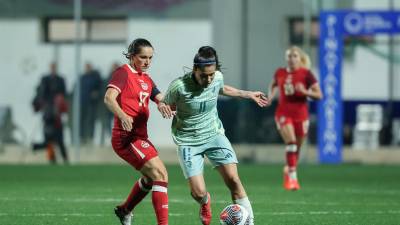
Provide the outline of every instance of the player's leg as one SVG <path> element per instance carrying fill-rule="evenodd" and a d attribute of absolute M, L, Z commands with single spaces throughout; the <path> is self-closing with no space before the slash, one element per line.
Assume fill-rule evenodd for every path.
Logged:
<path fill-rule="evenodd" d="M 285 118 L 283 121 L 279 116 L 276 120 L 278 130 L 285 144 L 286 164 L 284 168 L 284 188 L 288 190 L 297 190 L 298 183 L 297 182 L 297 145 L 297 141 L 294 127 L 293 122 L 290 118 Z"/>
<path fill-rule="evenodd" d="M 151 189 L 153 183 L 151 179 L 145 176 L 143 176 L 136 181 L 127 198 L 123 204 L 119 205 L 119 207 L 124 209 L 127 212 L 131 212 L 147 195 Z"/>
<path fill-rule="evenodd" d="M 239 204 L 246 208 L 250 215 L 252 225 L 254 222 L 254 216 L 252 208 L 243 186 L 240 180 L 237 170 L 237 163 L 238 163 L 236 155 L 229 141 L 225 135 L 218 135 L 213 141 L 208 144 L 208 149 L 204 152 L 212 164 L 219 172 L 223 178 L 225 183 L 229 189 L 231 193 L 232 199 L 234 203 Z"/>
<path fill-rule="evenodd" d="M 200 220 L 203 225 L 207 225 L 211 223 L 212 214 L 211 209 L 211 199 L 210 195 L 207 191 L 203 175 L 204 162 L 203 153 L 204 146 L 178 146 L 178 157 L 180 164 L 182 170 L 185 177 L 188 181 L 192 198 L 200 204 L 199 216 Z"/>
<path fill-rule="evenodd" d="M 168 180 L 166 168 L 158 156 L 157 152 L 152 144 L 146 140 L 135 140 L 126 147 L 121 149 L 119 143 L 124 143 L 121 140 L 113 139 L 113 148 L 118 155 L 136 169 L 140 171 L 143 175 L 134 185 L 129 195 L 124 203 L 116 207 L 115 212 L 123 225 L 130 224 L 131 216 L 131 212 L 144 198 L 148 194 L 150 190 L 153 190 L 152 194 L 153 196 L 153 203 L 159 224 L 168 224 L 168 207 L 167 186 Z"/>
<path fill-rule="evenodd" d="M 209 225 L 211 222 L 212 215 L 211 208 L 211 198 L 209 192 L 207 192 L 203 174 L 199 174 L 188 178 L 189 185 L 191 193 L 192 198 L 200 204 L 200 208 L 199 213 L 200 220 L 203 225 Z"/>
<path fill-rule="evenodd" d="M 164 164 L 158 156 L 156 156 L 145 163 L 141 169 L 141 173 L 149 177 L 152 181 L 152 203 L 156 214 L 157 220 L 157 225 L 168 225 L 168 196 L 167 192 L 168 188 L 168 178 L 167 171 Z"/>
<path fill-rule="evenodd" d="M 300 121 L 296 122 L 294 127 L 295 131 L 296 138 L 297 152 L 297 161 L 299 161 L 300 153 L 302 144 L 303 144 L 307 137 L 308 132 L 309 128 L 309 120 L 303 120 L 305 121 Z"/>
<path fill-rule="evenodd" d="M 55 132 L 57 133 L 56 136 L 57 141 L 60 151 L 62 157 L 64 161 L 64 163 L 68 163 L 68 156 L 66 148 L 64 143 L 63 134 L 63 128 L 62 126 Z"/>
<path fill-rule="evenodd" d="M 49 161 L 51 164 L 55 164 L 56 162 L 56 158 L 54 149 L 54 145 L 53 142 L 49 141 L 46 146 L 46 151 L 47 157 Z"/>
<path fill-rule="evenodd" d="M 251 204 L 248 198 L 244 188 L 239 177 L 237 170 L 237 164 L 235 163 L 231 163 L 229 164 L 224 164 L 216 167 L 219 172 L 223 178 L 226 185 L 229 188 L 233 202 L 242 206 L 249 212 L 250 218 L 250 224 L 254 224 L 254 216 Z"/>

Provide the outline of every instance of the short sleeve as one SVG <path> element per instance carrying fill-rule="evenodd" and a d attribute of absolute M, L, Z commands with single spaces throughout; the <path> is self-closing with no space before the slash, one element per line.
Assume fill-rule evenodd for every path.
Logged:
<path fill-rule="evenodd" d="M 153 80 L 150 78 L 150 80 L 152 84 L 152 89 L 151 93 L 150 98 L 152 101 L 155 101 L 155 97 L 160 93 L 161 93 L 159 89 L 157 87 Z"/>
<path fill-rule="evenodd" d="M 107 84 L 107 88 L 114 88 L 120 93 L 124 88 L 126 84 L 128 76 L 127 72 L 122 68 L 119 68 L 113 72 L 112 77 L 110 80 L 108 86 Z"/>
<path fill-rule="evenodd" d="M 179 94 L 179 90 L 181 86 L 180 83 L 181 83 L 179 79 L 173 81 L 170 85 L 166 93 L 165 94 L 163 101 L 164 102 L 169 105 L 175 105 L 178 99 Z"/>
<path fill-rule="evenodd" d="M 313 84 L 317 83 L 317 80 L 311 71 L 308 71 L 306 78 L 306 87 L 308 88 L 312 86 Z"/>

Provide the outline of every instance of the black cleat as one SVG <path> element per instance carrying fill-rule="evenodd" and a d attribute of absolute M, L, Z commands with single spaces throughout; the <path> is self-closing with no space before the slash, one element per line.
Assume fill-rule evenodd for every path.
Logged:
<path fill-rule="evenodd" d="M 127 211 L 127 210 L 119 206 L 116 206 L 114 209 L 115 214 L 119 219 L 121 223 L 121 225 L 131 225 L 132 217 L 132 213 Z"/>

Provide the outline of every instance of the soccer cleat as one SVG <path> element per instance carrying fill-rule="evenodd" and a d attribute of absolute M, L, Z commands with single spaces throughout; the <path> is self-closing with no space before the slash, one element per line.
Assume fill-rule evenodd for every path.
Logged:
<path fill-rule="evenodd" d="M 289 170 L 288 166 L 284 166 L 283 173 L 284 184 L 283 185 L 284 189 L 292 191 L 295 191 L 300 189 L 300 187 L 299 183 L 297 179 L 291 179 L 289 175 Z"/>
<path fill-rule="evenodd" d="M 300 186 L 298 180 L 297 179 L 295 180 L 291 180 L 291 187 L 292 189 L 290 190 L 295 191 L 300 189 Z"/>
<path fill-rule="evenodd" d="M 115 214 L 119 219 L 121 223 L 121 225 L 131 225 L 132 219 L 132 213 L 130 212 L 126 212 L 128 211 L 120 206 L 116 206 L 114 210 Z"/>
<path fill-rule="evenodd" d="M 207 203 L 201 205 L 199 214 L 201 222 L 204 225 L 209 225 L 211 222 L 212 215 L 211 210 L 211 200 L 210 195 L 211 194 L 207 193 L 208 200 Z"/>

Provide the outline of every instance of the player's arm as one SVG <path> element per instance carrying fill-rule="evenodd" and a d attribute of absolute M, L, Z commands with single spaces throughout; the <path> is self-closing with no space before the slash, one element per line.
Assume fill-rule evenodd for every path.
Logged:
<path fill-rule="evenodd" d="M 322 98 L 322 93 L 318 82 L 315 77 L 311 71 L 309 71 L 307 75 L 305 80 L 305 84 L 301 83 L 296 84 L 295 89 L 296 87 L 296 91 L 297 91 L 308 97 L 309 97 L 315 100 L 318 100 Z"/>
<path fill-rule="evenodd" d="M 168 119 L 176 115 L 176 104 L 179 93 L 179 90 L 181 86 L 182 85 L 180 80 L 176 79 L 169 85 L 168 89 L 165 93 L 161 100 L 162 105 L 159 105 L 159 110 L 163 117 Z"/>
<path fill-rule="evenodd" d="M 122 110 L 117 101 L 117 98 L 119 94 L 118 90 L 114 88 L 108 88 L 105 94 L 104 101 L 104 102 L 108 109 L 112 112 L 120 119 L 123 129 L 127 131 L 131 131 L 133 127 L 133 118 L 128 115 Z"/>
<path fill-rule="evenodd" d="M 168 119 L 175 115 L 175 113 L 171 108 L 171 106 L 166 104 L 166 103 L 162 101 L 164 99 L 164 95 L 161 93 L 160 93 L 155 96 L 155 102 L 157 103 L 157 107 L 159 111 L 163 117 Z"/>
<path fill-rule="evenodd" d="M 300 92 L 306 96 L 311 98 L 315 100 L 319 100 L 322 99 L 323 96 L 319 85 L 318 82 L 317 82 L 312 85 L 311 85 L 309 89 L 306 89 L 303 84 L 300 83 L 296 85 L 296 90 Z"/>
<path fill-rule="evenodd" d="M 272 100 L 275 96 L 278 89 L 278 87 L 275 79 L 272 79 L 274 80 L 270 83 L 268 93 L 268 99 L 271 99 Z"/>
<path fill-rule="evenodd" d="M 260 107 L 264 107 L 269 105 L 270 103 L 269 99 L 267 98 L 263 92 L 257 91 L 246 91 L 238 89 L 228 85 L 224 85 L 221 91 L 221 94 L 225 96 L 233 97 L 237 97 L 246 99 L 250 99 L 257 103 Z"/>

